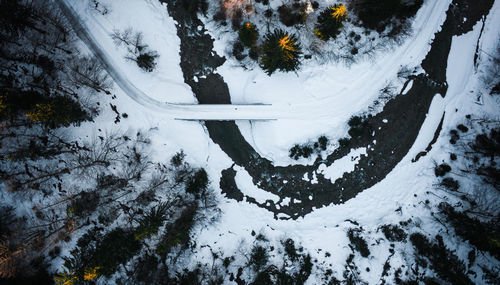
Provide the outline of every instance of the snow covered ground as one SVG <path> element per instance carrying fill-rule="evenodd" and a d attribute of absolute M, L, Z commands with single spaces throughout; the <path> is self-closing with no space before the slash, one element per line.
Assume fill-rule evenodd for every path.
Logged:
<path fill-rule="evenodd" d="M 318 64 L 315 60 L 304 60 L 302 67 L 297 73 L 278 73 L 268 76 L 259 67 L 249 70 L 242 69 L 233 57 L 217 70 L 223 76 L 229 87 L 232 103 L 250 103 L 255 102 L 270 103 L 276 108 L 281 107 L 292 115 L 290 119 L 282 119 L 270 122 L 238 122 L 239 127 L 248 142 L 262 155 L 271 160 L 277 165 L 287 165 L 296 162 L 288 157 L 288 150 L 296 143 L 305 143 L 324 134 L 334 141 L 346 136 L 348 128 L 346 123 L 351 116 L 368 111 L 368 107 L 377 99 L 380 90 L 390 82 L 395 80 L 397 72 L 403 67 L 413 68 L 419 65 L 429 50 L 434 34 L 445 20 L 445 13 L 451 1 L 447 0 L 425 1 L 412 24 L 413 34 L 400 46 L 393 49 L 379 51 L 373 60 L 366 59 L 349 66 L 339 63 Z M 220 54 L 224 54 L 230 37 L 226 34 L 215 39 L 215 50 Z M 217 34 L 215 23 L 209 22 L 207 28 Z M 395 86 L 400 89 L 402 84 Z"/>
<path fill-rule="evenodd" d="M 341 205 L 330 206 L 318 209 L 305 217 L 294 221 L 275 220 L 272 214 L 254 205 L 232 201 L 226 201 L 221 205 L 224 214 L 218 224 L 209 229 L 201 230 L 199 237 L 200 246 L 206 244 L 217 245 L 225 252 L 235 252 L 238 246 L 237 240 L 242 238 L 251 239 L 250 231 L 264 232 L 275 244 L 285 237 L 293 237 L 301 241 L 304 247 L 310 250 L 313 256 L 325 264 L 330 264 L 340 277 L 344 262 L 351 251 L 345 233 L 347 229 L 353 226 L 346 219 L 357 221 L 372 237 L 383 234 L 377 232 L 377 227 L 384 224 L 395 223 L 412 218 L 425 232 L 435 235 L 444 229 L 438 226 L 428 210 L 429 206 L 418 203 L 425 197 L 430 200 L 431 206 L 443 201 L 442 193 L 436 196 L 428 194 L 436 180 L 433 171 L 434 161 L 440 162 L 449 156 L 448 132 L 458 124 L 464 122 L 466 114 L 482 114 L 498 118 L 498 101 L 489 96 L 482 96 L 484 101 L 478 103 L 476 99 L 478 94 L 485 92 L 480 81 L 482 70 L 476 69 L 473 62 L 476 45 L 482 25 L 479 21 L 472 31 L 462 36 L 454 37 L 448 64 L 447 75 L 449 87 L 445 100 L 438 95 L 434 99 L 427 118 L 414 145 L 408 154 L 388 176 L 381 182 Z M 389 244 L 382 243 L 372 247 L 372 254 L 368 259 L 358 260 L 360 268 L 370 267 L 370 272 L 361 269 L 361 278 L 373 285 L 378 282 L 388 255 Z M 495 49 L 500 37 L 500 28 L 497 24 L 500 20 L 500 2 L 496 1 L 488 17 L 479 43 L 482 50 L 486 51 Z M 442 132 L 430 153 L 415 163 L 411 163 L 411 159 L 429 144 L 444 111 L 446 111 Z M 265 149 L 265 144 L 274 142 L 270 138 L 261 135 L 260 150 Z M 309 278 L 307 284 L 321 284 L 319 276 Z M 479 59 L 479 66 L 487 62 L 487 56 L 483 53 Z M 459 252 L 459 257 L 466 259 L 466 252 Z M 207 258 L 208 254 L 201 251 L 200 258 Z M 374 240 L 369 240 L 367 244 L 374 245 Z M 331 253 L 330 257 L 325 257 L 325 252 Z M 456 244 L 458 240 L 450 240 Z M 443 3 L 449 1 L 434 1 Z M 494 204 L 499 201 L 489 201 Z M 299 129 L 296 125 L 293 129 Z"/>
<path fill-rule="evenodd" d="M 436 94 L 420 134 L 410 152 L 383 181 L 343 204 L 327 206 L 297 220 L 275 220 L 272 213 L 253 204 L 221 198 L 222 217 L 215 225 L 197 228 L 192 234 L 196 239 L 198 253 L 195 261 L 212 262 L 211 253 L 204 245 L 226 252 L 236 252 L 243 239 L 252 240 L 252 230 L 264 233 L 271 243 L 279 243 L 284 237 L 291 237 L 301 242 L 320 263 L 331 264 L 336 276 L 340 276 L 346 259 L 351 252 L 345 232 L 353 225 L 346 219 L 355 220 L 375 239 L 379 225 L 397 222 L 411 218 L 427 233 L 436 233 L 441 230 L 426 210 L 428 206 L 418 203 L 425 196 L 433 206 L 443 198 L 426 194 L 434 182 L 433 163 L 445 159 L 448 131 L 464 120 L 465 114 L 487 114 L 498 117 L 498 102 L 487 96 L 478 97 L 483 90 L 479 79 L 483 71 L 475 67 L 473 59 L 481 27 L 479 22 L 470 33 L 454 38 L 448 64 L 447 76 L 449 88 L 445 99 Z M 341 65 L 319 65 L 313 62 L 304 62 L 303 68 L 296 74 L 277 73 L 270 77 L 258 68 L 249 71 L 239 68 L 232 59 L 217 70 L 228 83 L 233 103 L 269 103 L 286 118 L 274 121 L 258 122 L 238 122 L 239 127 L 247 140 L 258 152 L 278 165 L 287 165 L 294 162 L 288 158 L 288 149 L 295 143 L 306 142 L 324 134 L 334 140 L 347 135 L 347 119 L 362 112 L 378 97 L 378 91 L 395 78 L 399 69 L 404 66 L 416 67 L 429 50 L 431 41 L 443 22 L 450 0 L 425 1 L 413 24 L 414 35 L 394 50 L 379 53 L 374 62 L 364 61 L 349 67 Z M 85 1 L 68 1 L 89 24 L 91 32 L 113 58 L 113 63 L 142 91 L 157 100 L 184 103 L 196 102 L 190 88 L 184 83 L 179 65 L 179 40 L 176 35 L 174 23 L 165 7 L 155 0 L 125 0 L 119 1 L 101 0 L 111 10 L 107 15 L 100 15 Z M 116 100 L 110 101 L 130 116 L 119 124 L 120 129 L 150 129 L 155 158 L 159 161 L 167 159 L 181 148 L 188 154 L 187 159 L 192 163 L 206 168 L 218 193 L 219 187 L 220 171 L 231 166 L 232 162 L 220 148 L 210 140 L 202 124 L 198 122 L 178 121 L 163 117 L 136 103 L 119 89 L 115 87 Z M 114 45 L 109 34 L 112 29 L 122 30 L 130 26 L 143 33 L 145 42 L 160 53 L 158 69 L 151 74 L 140 71 L 134 64 L 124 59 L 124 51 Z M 390 245 L 385 242 L 376 245 L 375 240 L 368 240 L 373 253 L 369 258 L 357 260 L 360 268 L 371 267 L 371 272 L 361 271 L 361 278 L 370 283 L 378 283 Z M 488 17 L 480 42 L 481 49 L 487 51 L 495 49 L 499 38 L 500 2 L 496 1 Z M 245 194 L 261 202 L 278 198 L 257 188 L 243 169 L 238 169 L 236 179 L 238 185 Z M 430 153 L 414 164 L 410 160 L 430 143 L 444 111 L 446 113 L 441 134 Z M 95 125 L 106 131 L 118 128 L 112 122 L 112 113 L 97 118 Z M 351 157 L 362 154 L 362 149 L 351 153 L 343 171 L 336 170 L 327 177 L 334 180 L 353 167 Z M 222 53 L 226 43 L 223 38 L 216 40 L 216 51 Z M 308 284 L 320 284 L 319 271 L 308 280 Z M 79 129 L 83 134 L 88 133 L 88 124 Z M 236 265 L 244 266 L 246 260 L 235 260 Z M 480 55 L 479 61 L 486 61 L 485 55 Z"/>

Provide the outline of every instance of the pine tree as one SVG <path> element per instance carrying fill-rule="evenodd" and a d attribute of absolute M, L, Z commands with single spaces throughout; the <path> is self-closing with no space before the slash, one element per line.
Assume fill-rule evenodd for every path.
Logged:
<path fill-rule="evenodd" d="M 280 29 L 266 35 L 264 44 L 262 48 L 263 51 L 263 55 L 261 59 L 261 66 L 266 72 L 269 75 L 278 70 L 287 72 L 297 70 L 300 64 L 299 57 L 301 54 L 301 48 L 296 36 L 292 34 L 291 35 Z"/>
<path fill-rule="evenodd" d="M 238 36 L 239 34 L 239 39 L 243 45 L 249 47 L 253 47 L 255 44 L 258 38 L 258 32 L 255 25 L 249 22 L 246 22 L 239 31 Z"/>
<path fill-rule="evenodd" d="M 345 20 L 347 16 L 347 10 L 345 5 L 339 5 L 338 4 L 329 7 L 319 14 L 318 18 L 318 22 L 314 31 L 315 34 L 320 38 L 325 41 L 329 40 L 331 38 L 335 38 L 339 34 Z"/>

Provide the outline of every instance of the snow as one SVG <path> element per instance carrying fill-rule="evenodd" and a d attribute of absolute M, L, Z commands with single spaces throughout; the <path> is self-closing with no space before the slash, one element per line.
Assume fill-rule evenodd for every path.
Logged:
<path fill-rule="evenodd" d="M 435 204 L 442 201 L 442 197 L 425 194 L 435 183 L 432 167 L 434 160 L 441 160 L 450 154 L 446 150 L 448 130 L 464 120 L 464 115 L 468 113 L 498 115 L 498 102 L 477 104 L 471 93 L 480 89 L 479 74 L 474 71 L 473 57 L 481 26 L 479 22 L 472 32 L 453 39 L 447 70 L 448 92 L 444 99 L 438 94 L 434 97 L 422 129 L 408 154 L 385 179 L 343 204 L 326 206 L 296 220 L 276 220 L 272 213 L 253 204 L 220 197 L 221 217 L 216 223 L 203 227 L 196 237 L 197 255 L 194 262 L 201 260 L 211 254 L 204 245 L 210 245 L 213 250 L 230 253 L 238 251 L 243 239 L 252 240 L 251 230 L 263 232 L 272 244 L 278 244 L 283 238 L 290 237 L 302 244 L 319 263 L 331 264 L 337 278 L 341 278 L 345 260 L 351 252 L 345 231 L 354 226 L 345 219 L 356 221 L 374 235 L 379 225 L 397 222 L 411 218 L 420 223 L 422 230 L 436 235 L 440 230 L 424 205 L 418 203 L 423 196 Z M 444 19 L 449 0 L 425 1 L 413 24 L 415 34 L 394 51 L 382 52 L 372 61 L 361 62 L 350 67 L 336 65 L 315 65 L 312 61 L 295 75 L 278 73 L 269 78 L 258 68 L 249 71 L 238 68 L 233 60 L 228 60 L 218 71 L 229 85 L 233 103 L 269 103 L 282 119 L 274 121 L 237 122 L 246 140 L 261 154 L 271 159 L 277 165 L 287 165 L 295 162 L 288 158 L 288 148 L 295 143 L 308 141 L 326 133 L 333 140 L 347 135 L 346 123 L 350 116 L 364 111 L 378 95 L 377 91 L 389 80 L 395 77 L 401 65 L 416 66 L 430 49 L 429 45 Z M 109 15 L 103 16 L 90 9 L 87 1 L 74 1 L 70 3 L 86 21 L 114 64 L 141 90 L 156 100 L 185 103 L 196 102 L 189 87 L 184 83 L 179 64 L 179 40 L 175 32 L 175 23 L 168 15 L 166 9 L 155 0 L 100 1 L 111 7 Z M 220 194 L 219 182 L 221 170 L 230 167 L 233 163 L 219 147 L 211 141 L 203 125 L 197 122 L 173 120 L 138 104 L 116 87 L 112 92 L 119 96 L 114 102 L 120 111 L 129 113 L 129 119 L 123 119 L 118 127 L 112 123 L 113 114 L 107 113 L 97 117 L 94 124 L 84 124 L 74 132 L 84 137 L 94 128 L 109 130 L 150 130 L 154 160 L 164 161 L 181 148 L 186 152 L 188 162 L 205 167 L 216 191 Z M 132 63 L 123 60 L 124 50 L 114 46 L 109 35 L 114 28 L 122 30 L 130 26 L 144 33 L 144 41 L 160 54 L 158 70 L 151 74 L 145 74 Z M 355 261 L 372 268 L 370 273 L 362 271 L 362 278 L 370 284 L 378 283 L 389 247 L 387 243 L 376 244 L 369 240 L 372 256 L 368 259 Z M 360 155 L 366 154 L 366 148 L 358 148 L 329 166 L 323 165 L 318 171 L 332 181 L 353 170 Z M 244 194 L 262 203 L 268 200 L 278 202 L 280 198 L 253 185 L 251 178 L 243 168 L 235 166 L 237 185 Z M 492 51 L 499 39 L 500 1 L 496 1 L 487 21 L 480 43 L 481 50 Z M 431 140 L 445 110 L 446 114 L 441 135 L 430 153 L 415 163 L 409 163 Z M 306 284 L 321 284 L 321 277 L 313 274 Z M 218 40 L 215 43 L 219 53 L 226 43 Z M 235 266 L 246 266 L 246 259 L 235 260 Z M 290 198 L 285 198 L 278 204 L 285 206 L 292 202 Z M 318 182 L 315 171 L 310 182 Z M 332 257 L 325 257 L 324 252 L 332 252 Z M 305 173 L 303 180 L 310 180 Z M 395 256 L 395 262 L 403 262 Z M 479 60 L 487 60 L 482 55 Z M 289 218 L 283 214 L 278 217 Z"/>
<path fill-rule="evenodd" d="M 256 122 L 250 125 L 238 122 L 238 126 L 247 141 L 263 156 L 273 161 L 275 165 L 309 164 L 310 161 L 301 160 L 297 162 L 288 157 L 288 150 L 293 144 L 306 142 L 323 134 L 334 140 L 345 137 L 348 129 L 346 123 L 351 116 L 363 112 L 377 98 L 379 90 L 394 77 L 402 66 L 418 66 L 429 50 L 435 32 L 439 30 L 445 18 L 445 13 L 451 0 L 426 1 L 413 22 L 414 35 L 394 50 L 380 51 L 373 61 L 365 60 L 350 66 L 345 66 L 341 63 L 321 65 L 309 60 L 297 73 L 278 73 L 268 76 L 258 67 L 248 70 L 241 68 L 233 58 L 228 60 L 216 71 L 223 76 L 228 85 L 233 103 L 268 103 L 273 105 L 273 109 L 279 109 L 294 115 L 290 117 L 281 116 L 277 121 Z M 218 54 L 224 54 L 227 39 L 223 37 L 214 41 Z M 214 25 L 207 24 L 208 30 L 215 29 Z"/>
<path fill-rule="evenodd" d="M 403 94 L 401 95 L 406 95 L 407 92 L 412 88 L 413 84 L 413 80 L 410 80 L 408 84 L 401 93 Z"/>
<path fill-rule="evenodd" d="M 106 53 L 112 55 L 113 65 L 123 72 L 127 78 L 132 78 L 138 88 L 156 100 L 183 103 L 191 103 L 196 102 L 189 86 L 185 84 L 180 66 L 180 40 L 177 36 L 174 21 L 168 14 L 166 7 L 155 0 L 138 1 L 134 0 L 122 0 L 118 6 L 111 0 L 101 0 L 101 5 L 111 6 L 110 13 L 103 15 L 92 9 L 92 4 L 87 1 L 68 0 L 72 6 L 84 20 L 91 32 L 97 39 Z M 159 55 L 157 69 L 152 73 L 148 73 L 139 69 L 134 62 L 125 60 L 126 48 L 122 47 L 116 47 L 111 37 L 114 30 L 122 31 L 128 28 L 132 28 L 134 32 L 141 32 L 144 37 L 144 43 L 148 45 L 150 49 L 158 51 Z"/>
<path fill-rule="evenodd" d="M 235 177 L 235 181 L 239 189 L 241 189 L 242 193 L 246 196 L 254 198 L 258 203 L 265 203 L 268 199 L 276 203 L 280 200 L 280 197 L 276 195 L 261 189 L 254 185 L 251 176 L 241 167 L 234 167 L 237 172 Z"/>
<path fill-rule="evenodd" d="M 326 164 L 321 164 L 316 172 L 323 174 L 324 177 L 331 180 L 333 184 L 334 182 L 345 174 L 343 173 L 348 173 L 354 171 L 356 165 L 362 155 L 366 155 L 366 148 L 359 148 L 355 149 L 352 149 L 349 154 L 335 161 L 329 166 L 324 165 Z"/>
<path fill-rule="evenodd" d="M 412 218 L 420 229 L 415 226 L 414 231 L 422 231 L 434 235 L 443 230 L 435 221 L 427 207 L 418 203 L 422 199 L 429 199 L 431 206 L 442 201 L 442 194 L 434 195 L 426 193 L 434 187 L 435 179 L 432 168 L 433 161 L 450 154 L 442 149 L 448 144 L 447 130 L 463 120 L 466 113 L 480 114 L 487 113 L 498 117 L 498 104 L 478 105 L 469 92 L 480 87 L 478 80 L 479 74 L 475 74 L 472 62 L 475 46 L 480 28 L 479 23 L 473 31 L 465 35 L 454 38 L 448 64 L 448 78 L 449 90 L 445 99 L 438 95 L 434 97 L 426 119 L 417 139 L 411 150 L 392 172 L 382 181 L 341 205 L 333 205 L 317 209 L 303 218 L 295 220 L 274 220 L 270 212 L 252 205 L 242 205 L 234 201 L 229 201 L 222 206 L 223 215 L 217 225 L 201 233 L 198 240 L 200 244 L 213 244 L 213 240 L 218 234 L 230 231 L 240 238 L 252 239 L 247 232 L 252 229 L 265 229 L 270 240 L 282 238 L 284 234 L 301 242 L 303 246 L 309 250 L 313 259 L 317 258 L 320 264 L 332 264 L 331 268 L 337 278 L 342 278 L 343 265 L 350 252 L 345 231 L 352 226 L 345 219 L 357 221 L 367 231 L 376 232 L 379 225 L 394 223 Z M 369 240 L 372 256 L 365 260 L 356 260 L 359 266 L 365 264 L 371 269 L 369 274 L 362 269 L 361 277 L 370 284 L 378 283 L 388 252 L 389 244 L 383 242 L 379 245 Z M 496 1 L 487 21 L 481 40 L 481 47 L 485 50 L 493 50 L 499 38 L 500 26 L 496 25 L 500 16 L 500 2 Z M 426 148 L 431 139 L 444 111 L 446 111 L 442 132 L 430 153 L 415 163 L 409 163 L 416 152 Z M 270 153 L 271 147 L 267 148 L 266 143 L 277 145 L 272 139 L 256 138 L 254 134 L 255 140 L 262 150 L 266 149 Z M 401 248 L 390 261 L 393 266 L 404 264 L 404 259 L 398 252 L 405 252 L 409 249 Z M 305 284 L 321 284 L 321 276 L 313 275 Z M 218 245 L 225 251 L 231 252 L 238 249 L 230 243 L 226 245 Z M 449 1 L 425 1 L 428 6 L 429 2 L 442 3 Z M 332 253 L 331 257 L 325 257 L 324 252 Z M 243 265 L 245 261 L 241 260 L 237 264 Z"/>

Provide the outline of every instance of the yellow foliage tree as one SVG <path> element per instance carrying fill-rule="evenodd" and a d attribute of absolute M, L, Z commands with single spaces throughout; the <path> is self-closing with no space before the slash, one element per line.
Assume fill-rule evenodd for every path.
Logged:
<path fill-rule="evenodd" d="M 64 269 L 63 272 L 58 274 L 55 278 L 56 284 L 59 285 L 72 285 L 77 283 L 78 279 L 72 271 Z"/>
<path fill-rule="evenodd" d="M 91 281 L 96 279 L 100 276 L 99 275 L 97 271 L 101 268 L 99 267 L 93 267 L 95 268 L 91 268 L 85 269 L 84 274 L 84 280 L 89 281 Z"/>
<path fill-rule="evenodd" d="M 37 123 L 42 122 L 48 122 L 53 114 L 52 106 L 49 104 L 36 104 L 35 108 L 30 112 L 26 114 L 26 118 L 27 117 L 32 121 Z"/>
<path fill-rule="evenodd" d="M 284 53 L 284 56 L 289 59 L 293 59 L 294 57 L 294 52 L 296 51 L 295 44 L 295 40 L 288 35 L 285 36 L 280 38 L 278 42 L 279 42 L 279 45 Z"/>
<path fill-rule="evenodd" d="M 332 11 L 331 13 L 332 17 L 333 17 L 338 20 L 341 21 L 346 17 L 347 11 L 346 6 L 344 4 L 337 6 L 337 5 L 330 8 Z"/>

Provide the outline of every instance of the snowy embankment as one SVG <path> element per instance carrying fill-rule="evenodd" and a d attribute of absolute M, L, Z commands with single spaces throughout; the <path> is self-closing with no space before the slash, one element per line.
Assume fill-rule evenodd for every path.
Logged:
<path fill-rule="evenodd" d="M 318 265 L 325 264 L 334 271 L 334 276 L 341 279 L 346 259 L 351 252 L 345 231 L 353 226 L 347 219 L 357 222 L 365 229 L 365 233 L 372 238 L 367 241 L 373 254 L 368 258 L 355 257 L 355 261 L 359 268 L 369 267 L 370 271 L 361 270 L 360 277 L 370 284 L 378 283 L 382 274 L 384 265 L 389 255 L 390 244 L 383 238 L 376 241 L 382 234 L 377 228 L 381 225 L 412 219 L 425 232 L 434 235 L 443 230 L 432 215 L 428 207 L 443 202 L 440 196 L 427 194 L 436 181 L 433 171 L 434 161 L 441 161 L 449 156 L 448 132 L 458 124 L 464 122 L 466 113 L 498 117 L 498 104 L 491 96 L 482 96 L 483 103 L 477 101 L 477 96 L 488 91 L 483 88 L 480 78 L 484 70 L 477 70 L 473 61 L 482 23 L 478 22 L 472 31 L 462 36 L 454 37 L 448 62 L 447 77 L 449 88 L 445 99 L 436 94 L 426 120 L 412 149 L 391 173 L 382 181 L 371 188 L 364 191 L 344 204 L 325 207 L 297 220 L 275 220 L 272 213 L 253 205 L 237 203 L 233 200 L 226 200 L 221 205 L 224 214 L 218 223 L 211 228 L 200 230 L 197 242 L 199 249 L 199 260 L 211 263 L 210 252 L 202 247 L 207 244 L 224 252 L 237 252 L 242 239 L 252 240 L 251 231 L 254 230 L 265 234 L 272 244 L 277 244 L 284 238 L 290 237 L 296 239 L 311 252 L 313 259 L 318 259 Z M 486 52 L 495 50 L 500 34 L 500 2 L 496 1 L 485 23 L 485 28 L 479 41 L 480 49 Z M 443 112 L 446 112 L 441 133 L 429 154 L 415 163 L 411 163 L 411 159 L 430 142 Z M 391 260 L 391 266 L 398 267 L 405 263 L 404 257 L 397 253 Z M 322 271 L 316 271 L 306 284 L 321 284 Z M 481 53 L 478 66 L 484 66 L 488 59 L 486 53 Z M 467 251 L 456 252 L 462 260 L 467 260 Z M 236 260 L 235 264 L 244 266 L 246 260 Z M 430 204 L 419 203 L 422 199 L 428 199 Z M 407 252 L 406 248 L 401 248 L 399 252 Z M 436 18 L 425 21 L 434 22 Z M 489 201 L 494 204 L 499 201 Z M 325 255 L 326 251 L 332 255 Z"/>

